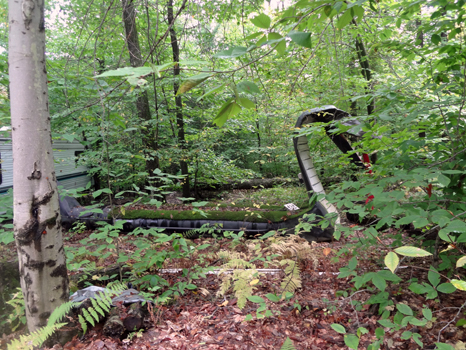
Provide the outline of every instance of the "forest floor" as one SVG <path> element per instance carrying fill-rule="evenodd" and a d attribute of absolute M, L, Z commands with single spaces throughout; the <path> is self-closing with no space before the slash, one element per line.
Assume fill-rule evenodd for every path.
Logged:
<path fill-rule="evenodd" d="M 381 327 L 378 305 L 364 304 L 377 290 L 370 281 L 367 288 L 355 292 L 353 277 L 338 278 L 338 273 L 354 255 L 359 262 L 355 271 L 359 274 L 371 271 L 376 272 L 384 268 L 383 259 L 389 250 L 383 243 L 378 250 L 347 249 L 348 244 L 357 242 L 362 231 L 356 231 L 353 236 L 332 242 L 310 244 L 302 238 L 290 237 L 282 240 L 291 246 L 296 243 L 308 248 L 307 255 L 297 258 L 300 270 L 301 284 L 290 299 L 272 302 L 265 296 L 269 293 L 281 294 L 280 282 L 286 277 L 284 271 L 274 274 L 264 273 L 251 285 L 255 288 L 253 294 L 262 298 L 265 302 L 268 316 L 263 318 L 264 311 L 256 313 L 261 304 L 247 301 L 243 309 L 239 307 L 237 298 L 231 289 L 223 297 L 217 294 L 223 279 L 214 273 L 191 281 L 181 273 L 169 273 L 155 272 L 172 286 L 177 282 L 193 283 L 198 288 L 191 290 L 185 289 L 183 294 L 171 299 L 169 303 L 154 306 L 153 312 L 144 319 L 144 329 L 138 332 L 125 333 L 122 338 L 111 338 L 103 334 L 103 322 L 91 327 L 84 336 L 75 338 L 63 346 L 57 345 L 52 348 L 65 350 L 84 349 L 88 350 L 123 349 L 139 350 L 146 349 L 280 349 L 287 338 L 291 339 L 296 349 L 348 349 L 344 341 L 344 335 L 336 332 L 330 325 L 337 324 L 344 326 L 347 333 L 356 334 L 358 327 L 364 327 L 369 332 L 360 336 L 359 348 L 363 349 L 376 340 L 375 330 Z M 428 258 L 412 258 L 402 263 L 406 268 L 398 270 L 397 274 L 404 281 L 397 284 L 388 282 L 385 290 L 394 304 L 408 304 L 418 318 L 422 318 L 422 310 L 425 305 L 433 311 L 433 318 L 424 327 L 407 325 L 395 331 L 385 328 L 386 334 L 382 349 L 422 349 L 413 339 L 402 339 L 404 331 L 419 334 L 424 349 L 435 349 L 435 342 L 451 343 L 457 350 L 465 349 L 466 337 L 465 320 L 464 293 L 457 291 L 450 294 L 440 294 L 432 300 L 408 290 L 409 280 L 417 279 L 418 283 L 428 282 L 427 272 L 431 262 Z M 219 268 L 223 262 L 214 255 L 222 251 L 236 252 L 246 259 L 253 259 L 259 243 L 261 252 L 273 253 L 269 242 L 272 238 L 265 240 L 242 239 L 232 243 L 231 239 L 198 238 L 190 241 L 193 245 L 210 244 L 209 248 L 199 252 L 200 256 L 205 252 L 204 265 Z M 78 233 L 68 232 L 65 237 L 65 244 L 79 248 L 81 239 L 89 236 L 93 231 L 85 231 Z M 193 268 L 193 259 L 175 259 L 162 267 L 167 268 Z M 132 238 L 122 240 L 121 250 L 130 252 L 135 249 Z M 99 266 L 115 265 L 115 258 L 110 257 L 104 260 L 97 260 Z M 265 261 L 254 260 L 255 268 L 272 268 Z M 0 339 L 0 349 L 4 347 L 17 333 Z M 381 236 L 383 242 L 385 234 L 388 244 L 395 229 L 390 229 Z M 393 321 L 395 306 L 386 308 L 393 311 L 389 319 Z M 346 291 L 345 297 L 340 291 Z"/>

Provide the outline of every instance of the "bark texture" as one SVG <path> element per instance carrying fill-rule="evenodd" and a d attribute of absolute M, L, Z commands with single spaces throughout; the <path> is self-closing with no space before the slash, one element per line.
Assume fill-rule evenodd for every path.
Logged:
<path fill-rule="evenodd" d="M 143 132 L 143 142 L 145 147 L 146 169 L 151 176 L 154 170 L 159 167 L 159 163 L 158 158 L 155 154 L 157 146 L 152 126 L 152 117 L 149 104 L 147 91 L 141 91 L 136 102 L 136 106 L 139 118 L 144 125 Z M 127 46 L 129 51 L 130 63 L 132 67 L 142 67 L 144 64 L 141 53 L 136 22 L 135 6 L 133 0 L 122 0 L 123 14 L 123 20 L 125 28 Z"/>
<path fill-rule="evenodd" d="M 178 143 L 182 151 L 180 164 L 181 174 L 185 176 L 183 180 L 182 187 L 183 197 L 190 197 L 190 189 L 188 165 L 186 161 L 182 158 L 184 157 L 183 150 L 187 149 L 186 145 L 184 127 L 184 121 L 182 107 L 182 101 L 181 96 L 176 96 L 179 86 L 176 78 L 180 73 L 180 69 L 178 64 L 176 64 L 173 69 L 175 78 L 173 86 L 174 88 L 176 111 L 176 121 L 178 129 Z M 170 36 L 174 62 L 178 63 L 180 59 L 178 42 L 175 29 L 174 28 L 173 0 L 169 0 L 167 6 L 167 15 L 168 23 L 172 25 L 170 28 Z"/>
<path fill-rule="evenodd" d="M 69 294 L 67 272 L 61 230 L 57 185 L 54 169 L 48 100 L 47 77 L 45 55 L 44 0 L 25 0 L 19 1 L 9 0 L 9 66 L 11 101 L 11 114 L 13 149 L 14 227 L 19 263 L 21 285 L 25 300 L 27 322 L 30 332 L 45 325 L 48 317 L 53 310 L 68 299 Z"/>

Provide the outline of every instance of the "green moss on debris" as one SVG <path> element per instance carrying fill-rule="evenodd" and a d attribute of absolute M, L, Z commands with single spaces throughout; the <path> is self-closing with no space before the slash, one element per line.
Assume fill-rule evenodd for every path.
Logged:
<path fill-rule="evenodd" d="M 187 220 L 205 220 L 228 221 L 240 221 L 261 223 L 262 222 L 279 222 L 295 218 L 304 214 L 311 209 L 309 208 L 303 208 L 291 215 L 288 215 L 289 212 L 284 210 L 276 211 L 220 211 L 216 210 L 203 212 L 208 216 L 206 217 L 198 211 L 188 210 L 190 211 L 168 210 L 126 210 L 125 214 L 120 219 L 134 220 L 135 219 L 148 219 Z"/>

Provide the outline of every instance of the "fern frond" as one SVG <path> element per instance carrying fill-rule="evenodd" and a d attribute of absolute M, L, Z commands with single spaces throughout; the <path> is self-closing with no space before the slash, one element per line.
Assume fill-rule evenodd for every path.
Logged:
<path fill-rule="evenodd" d="M 91 302 L 94 309 L 95 310 L 103 317 L 105 317 L 105 313 L 99 305 L 99 303 L 95 300 L 97 299 L 91 298 Z M 105 304 L 105 300 L 103 299 L 98 299 L 101 301 L 100 305 L 103 305 L 108 306 L 106 305 Z"/>
<path fill-rule="evenodd" d="M 78 315 L 78 319 L 80 323 L 83 330 L 84 335 L 87 331 L 87 324 L 84 318 L 80 315 Z"/>
<path fill-rule="evenodd" d="M 94 328 L 95 324 L 94 320 L 88 311 L 89 310 L 83 309 L 82 312 L 83 310 L 83 315 L 86 321 L 90 323 Z"/>
<path fill-rule="evenodd" d="M 79 306 L 81 304 L 78 302 L 71 302 L 71 301 L 62 304 L 53 311 L 50 316 L 48 320 L 47 326 L 51 326 L 59 322 L 70 312 L 72 308 Z"/>
<path fill-rule="evenodd" d="M 223 278 L 222 279 L 222 283 L 220 284 L 220 288 L 217 293 L 217 296 L 224 296 L 227 292 L 231 286 L 231 276 L 225 274 Z"/>
<path fill-rule="evenodd" d="M 237 304 L 240 309 L 244 308 L 247 302 L 248 297 L 252 296 L 253 290 L 257 288 L 252 286 L 250 282 L 257 277 L 258 273 L 256 270 L 244 270 L 240 271 L 234 271 L 233 274 L 234 287 L 233 288 L 235 295 L 237 299 Z"/>
<path fill-rule="evenodd" d="M 226 269 L 242 269 L 253 268 L 256 266 L 255 265 L 249 262 L 242 259 L 236 258 L 234 259 L 232 259 L 223 265 L 222 267 Z"/>
<path fill-rule="evenodd" d="M 287 265 L 284 270 L 285 274 L 285 278 L 282 280 L 281 287 L 282 291 L 287 291 L 293 293 L 302 286 L 302 280 L 301 280 L 299 267 L 297 261 L 286 259 L 279 262 L 282 266 Z"/>
<path fill-rule="evenodd" d="M 226 250 L 222 250 L 217 253 L 218 257 L 219 258 L 226 262 L 227 262 L 233 259 L 240 259 L 245 258 L 245 255 L 242 253 L 237 252 L 233 251 Z"/>
<path fill-rule="evenodd" d="M 8 350 L 27 350 L 32 349 L 36 347 L 40 347 L 55 331 L 62 327 L 66 325 L 66 323 L 60 323 L 49 326 L 46 326 L 39 329 L 38 330 L 27 335 L 21 335 L 19 339 L 13 340 L 7 347 Z"/>
<path fill-rule="evenodd" d="M 294 345 L 290 338 L 288 336 L 280 349 L 281 350 L 297 350 Z"/>

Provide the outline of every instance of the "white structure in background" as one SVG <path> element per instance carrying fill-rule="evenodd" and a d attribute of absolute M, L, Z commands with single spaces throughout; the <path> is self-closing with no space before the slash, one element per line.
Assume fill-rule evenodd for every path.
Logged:
<path fill-rule="evenodd" d="M 65 140 L 55 140 L 53 143 L 53 150 L 56 176 L 58 182 L 58 186 L 62 186 L 65 189 L 72 189 L 81 187 L 85 187 L 91 181 L 91 177 L 87 173 L 87 167 L 82 165 L 78 165 L 77 158 L 85 149 L 83 145 L 78 142 L 69 142 Z M 13 167 L 12 146 L 10 132 L 10 127 L 1 127 L 0 132 L 0 193 L 5 193 L 13 187 Z"/>

